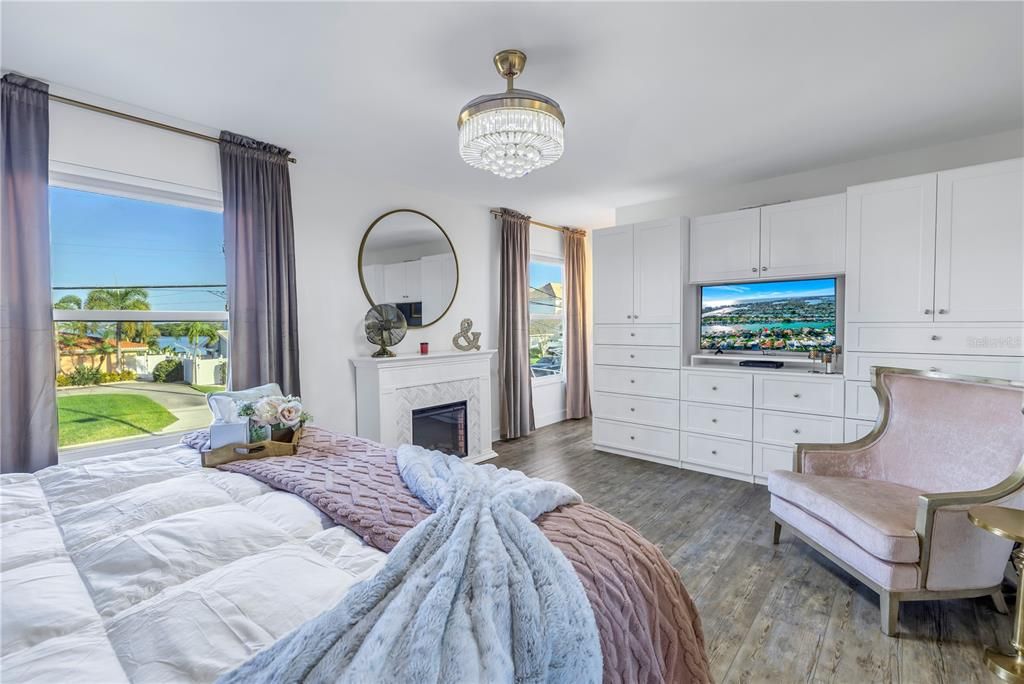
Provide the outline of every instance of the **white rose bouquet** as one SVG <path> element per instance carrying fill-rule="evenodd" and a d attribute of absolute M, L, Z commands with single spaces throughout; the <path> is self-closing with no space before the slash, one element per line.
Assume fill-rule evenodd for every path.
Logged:
<path fill-rule="evenodd" d="M 250 442 L 262 441 L 269 438 L 273 430 L 296 429 L 312 419 L 311 415 L 304 410 L 300 397 L 290 396 L 268 396 L 249 402 L 239 402 L 238 407 L 238 415 L 249 418 L 249 428 Z"/>

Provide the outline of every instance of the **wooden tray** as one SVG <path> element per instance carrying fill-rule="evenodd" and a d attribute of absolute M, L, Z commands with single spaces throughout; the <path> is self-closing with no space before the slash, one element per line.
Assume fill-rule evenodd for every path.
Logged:
<path fill-rule="evenodd" d="M 243 444 L 230 444 L 202 453 L 201 457 L 203 467 L 213 467 L 235 461 L 280 456 L 294 455 L 302 432 L 302 427 L 294 430 L 288 429 L 273 433 L 271 439 L 255 443 Z"/>

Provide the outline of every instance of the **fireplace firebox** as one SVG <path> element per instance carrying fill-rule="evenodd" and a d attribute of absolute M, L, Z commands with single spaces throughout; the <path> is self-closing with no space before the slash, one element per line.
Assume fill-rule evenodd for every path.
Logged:
<path fill-rule="evenodd" d="M 461 458 L 467 456 L 467 402 L 462 401 L 412 410 L 412 442 L 427 449 L 439 451 L 457 456 Z"/>

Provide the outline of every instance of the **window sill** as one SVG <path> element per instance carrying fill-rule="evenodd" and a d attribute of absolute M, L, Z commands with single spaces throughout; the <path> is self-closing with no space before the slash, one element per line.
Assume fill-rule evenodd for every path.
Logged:
<path fill-rule="evenodd" d="M 178 444 L 182 436 L 194 430 L 185 430 L 179 432 L 155 435 L 132 437 L 90 445 L 70 446 L 58 449 L 58 463 L 62 465 L 69 463 L 99 456 L 106 456 L 133 451 L 159 448 Z"/>

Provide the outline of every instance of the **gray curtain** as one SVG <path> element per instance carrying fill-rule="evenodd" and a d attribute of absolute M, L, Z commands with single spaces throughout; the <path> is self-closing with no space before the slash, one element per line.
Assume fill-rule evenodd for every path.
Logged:
<path fill-rule="evenodd" d="M 566 410 L 568 419 L 584 418 L 591 415 L 591 406 L 589 382 L 589 334 L 590 328 L 587 295 L 587 284 L 589 280 L 589 267 L 585 231 L 565 230 L 564 235 L 564 273 L 565 283 L 564 294 L 566 323 L 565 340 Z"/>
<path fill-rule="evenodd" d="M 32 472 L 57 463 L 56 365 L 51 293 L 48 200 L 48 85 L 16 74 L 6 74 L 0 84 L 0 117 L 2 121 L 2 222 L 0 226 L 0 472 Z"/>
<path fill-rule="evenodd" d="M 528 216 L 503 208 L 500 212 L 501 227 L 500 246 L 500 294 L 499 309 L 498 372 L 500 403 L 500 434 L 502 439 L 518 438 L 532 432 L 535 426 L 532 399 L 531 371 L 529 365 L 529 316 L 528 301 L 529 285 L 528 274 L 530 254 L 529 242 L 530 226 Z"/>
<path fill-rule="evenodd" d="M 230 335 L 230 384 L 233 389 L 245 389 L 276 381 L 287 394 L 299 394 L 299 360 L 292 209 L 287 150 L 224 130 L 219 138 L 223 196 Z"/>

